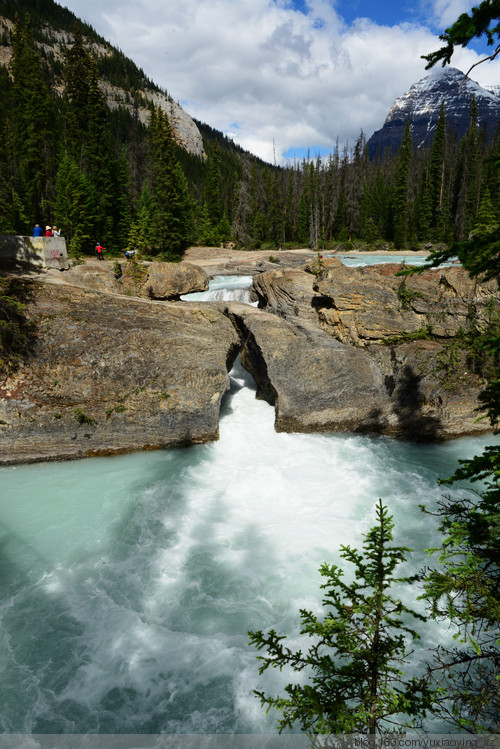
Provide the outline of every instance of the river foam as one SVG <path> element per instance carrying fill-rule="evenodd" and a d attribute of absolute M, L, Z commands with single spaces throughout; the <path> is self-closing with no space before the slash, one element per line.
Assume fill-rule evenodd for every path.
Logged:
<path fill-rule="evenodd" d="M 424 550 L 436 540 L 432 521 L 418 510 L 419 502 L 433 506 L 443 494 L 435 479 L 451 474 L 457 459 L 478 452 L 486 440 L 474 438 L 438 445 L 417 445 L 367 436 L 278 434 L 273 429 L 273 408 L 256 398 L 254 384 L 238 363 L 233 371 L 231 391 L 224 401 L 219 442 L 169 451 L 2 469 L 0 645 L 0 729 L 5 732 L 48 733 L 265 733 L 273 730 L 274 716 L 265 716 L 251 690 L 258 687 L 278 691 L 285 675 L 258 676 L 255 653 L 248 645 L 247 630 L 271 627 L 297 638 L 301 606 L 320 611 L 319 566 L 323 561 L 338 562 L 339 544 L 359 545 L 361 536 L 373 524 L 375 503 L 380 496 L 396 517 L 397 542 L 416 548 L 412 568 L 425 562 Z M 447 635 L 435 624 L 427 628 L 423 648 Z M 415 599 L 419 590 L 404 594 Z M 416 651 L 415 664 L 424 652 Z"/>
<path fill-rule="evenodd" d="M 396 517 L 397 542 L 416 548 L 407 572 L 425 563 L 425 549 L 437 539 L 433 522 L 417 509 L 421 502 L 433 507 L 443 494 L 435 479 L 451 474 L 458 458 L 479 452 L 485 439 L 467 439 L 440 445 L 415 445 L 374 436 L 276 434 L 272 407 L 256 399 L 254 383 L 238 362 L 231 375 L 231 390 L 223 403 L 219 442 L 179 450 L 1 469 L 0 530 L 0 730 L 9 733 L 166 733 L 201 734 L 266 733 L 274 730 L 274 716 L 266 716 L 252 692 L 255 687 L 278 693 L 289 676 L 272 673 L 259 678 L 255 653 L 248 645 L 247 630 L 272 627 L 298 641 L 300 607 L 321 611 L 319 565 L 324 561 L 339 563 L 339 544 L 360 545 L 361 535 L 373 524 L 375 503 L 380 496 Z M 187 297 L 200 300 L 234 299 L 249 303 L 250 276 L 213 278 L 208 292 Z M 452 635 L 441 626 L 427 624 L 423 644 L 413 655 L 410 669 L 417 669 L 429 648 Z M 407 603 L 418 607 L 418 590 L 401 591 Z"/>

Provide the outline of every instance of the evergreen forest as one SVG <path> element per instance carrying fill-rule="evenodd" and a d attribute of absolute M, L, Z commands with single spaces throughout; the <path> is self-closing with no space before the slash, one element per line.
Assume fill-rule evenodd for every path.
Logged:
<path fill-rule="evenodd" d="M 120 52 L 108 46 L 106 55 L 95 51 L 106 44 L 91 27 L 78 23 L 71 12 L 55 4 L 30 0 L 22 4 L 29 12 L 19 17 L 13 0 L 0 0 L 0 15 L 15 19 L 11 29 L 4 27 L 0 44 L 13 48 L 9 66 L 0 68 L 0 233 L 30 234 L 35 223 L 60 226 L 72 256 L 91 253 L 98 240 L 111 254 L 137 248 L 145 257 L 158 256 L 175 261 L 189 245 L 217 245 L 228 240 L 245 249 L 307 247 L 318 250 L 358 243 L 408 249 L 424 245 L 456 242 L 495 225 L 500 215 L 500 189 L 490 159 L 498 151 L 500 130 L 490 135 L 480 130 L 475 102 L 471 102 L 469 128 L 461 140 L 446 123 L 446 106 L 443 102 L 432 145 L 428 150 L 414 149 L 409 122 L 397 153 L 385 152 L 370 160 L 363 132 L 353 145 L 337 146 L 327 158 L 311 155 L 286 168 L 268 164 L 244 151 L 216 130 L 197 122 L 203 138 L 205 156 L 195 156 L 177 144 L 165 110 L 150 104 L 147 124 L 139 116 L 140 88 L 156 89 L 138 68 Z M 49 7 L 51 23 L 63 37 L 60 55 L 44 42 L 40 17 Z M 109 106 L 101 82 L 124 89 L 126 101 Z"/>

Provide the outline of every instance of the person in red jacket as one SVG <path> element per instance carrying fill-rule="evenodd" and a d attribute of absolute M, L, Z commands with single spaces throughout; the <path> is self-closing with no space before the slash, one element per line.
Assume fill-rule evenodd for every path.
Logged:
<path fill-rule="evenodd" d="M 50 226 L 47 225 L 45 228 L 45 236 L 48 237 L 52 237 L 53 235 L 53 233 Z"/>
<path fill-rule="evenodd" d="M 101 245 L 100 242 L 98 242 L 95 249 L 97 257 L 100 260 L 104 260 L 104 258 L 103 253 L 106 248 Z"/>

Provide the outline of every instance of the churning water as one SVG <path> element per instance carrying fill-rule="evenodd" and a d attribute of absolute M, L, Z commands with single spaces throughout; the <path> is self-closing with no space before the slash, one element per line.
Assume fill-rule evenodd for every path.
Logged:
<path fill-rule="evenodd" d="M 272 731 L 273 717 L 266 717 L 252 693 L 252 688 L 278 689 L 279 675 L 271 674 L 265 682 L 258 676 L 255 652 L 247 646 L 247 629 L 273 627 L 285 633 L 297 633 L 301 606 L 320 610 L 319 567 L 323 561 L 338 561 L 339 544 L 359 544 L 361 535 L 373 524 L 375 501 L 381 496 L 397 519 L 397 541 L 417 549 L 412 566 L 423 563 L 423 549 L 434 542 L 432 522 L 418 510 L 418 503 L 436 504 L 442 492 L 435 479 L 450 474 L 458 457 L 480 451 L 484 439 L 466 439 L 439 445 L 415 445 L 378 437 L 275 434 L 272 407 L 257 399 L 249 376 L 237 364 L 232 374 L 232 389 L 224 404 L 220 440 L 212 444 L 152 453 L 2 469 L 0 613 L 0 727 L 4 732 L 245 733 Z M 429 644 L 442 635 L 433 624 L 425 636 Z"/>
<path fill-rule="evenodd" d="M 181 296 L 181 299 L 187 301 L 226 301 L 230 300 L 245 303 L 250 303 L 250 288 L 252 284 L 252 276 L 216 276 L 209 281 L 209 289 L 204 292 L 195 292 Z M 257 305 L 256 302 L 251 304 Z"/>
<path fill-rule="evenodd" d="M 255 386 L 238 363 L 231 374 L 231 391 L 224 400 L 219 442 L 182 449 L 69 462 L 4 468 L 0 470 L 0 733 L 268 733 L 274 730 L 275 716 L 266 716 L 252 692 L 255 687 L 277 694 L 289 675 L 270 674 L 259 677 L 255 651 L 248 646 L 247 630 L 272 627 L 297 638 L 300 607 L 320 612 L 319 567 L 323 561 L 338 562 L 339 544 L 360 545 L 361 535 L 373 525 L 375 501 L 381 496 L 396 518 L 396 541 L 417 550 L 407 567 L 419 569 L 436 537 L 432 520 L 417 509 L 420 502 L 434 507 L 444 491 L 435 480 L 452 472 L 458 458 L 473 455 L 490 439 L 464 439 L 440 445 L 419 445 L 367 436 L 278 434 L 273 429 L 274 409 L 255 397 Z M 424 649 L 449 636 L 434 623 L 426 628 L 422 649 L 414 654 L 415 663 L 424 658 Z M 403 595 L 417 598 L 418 588 Z"/>

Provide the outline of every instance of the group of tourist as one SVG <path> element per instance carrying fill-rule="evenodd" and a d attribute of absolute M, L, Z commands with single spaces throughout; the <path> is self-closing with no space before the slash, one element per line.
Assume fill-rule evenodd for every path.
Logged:
<path fill-rule="evenodd" d="M 33 237 L 39 237 L 43 236 L 48 237 L 57 237 L 61 235 L 61 230 L 55 226 L 51 227 L 48 224 L 45 228 L 45 232 L 39 224 L 37 223 L 33 229 Z"/>
<path fill-rule="evenodd" d="M 50 227 L 50 225 L 46 225 L 44 231 L 39 224 L 36 224 L 33 229 L 33 237 L 57 237 L 61 236 L 61 230 L 56 227 L 57 226 Z M 99 243 L 101 242 L 97 242 L 95 249 L 96 255 L 99 260 L 104 260 L 104 252 L 106 248 Z"/>

